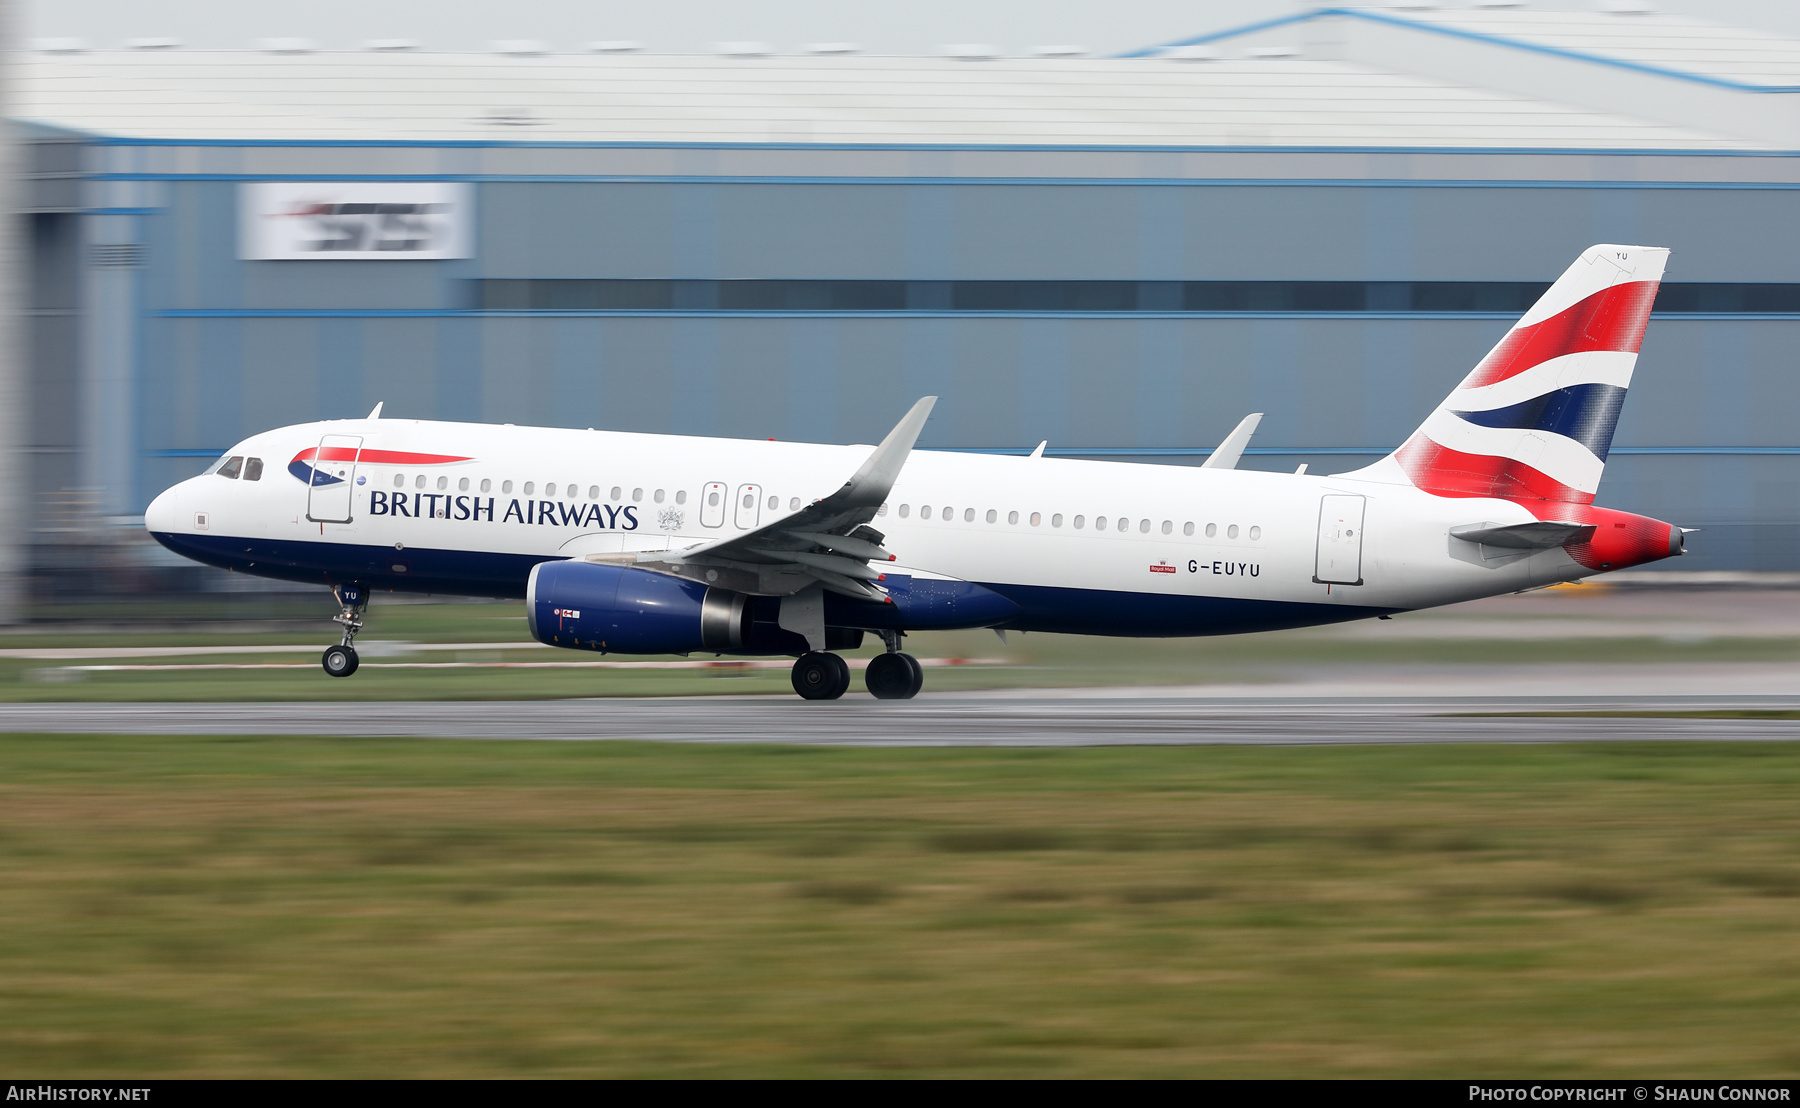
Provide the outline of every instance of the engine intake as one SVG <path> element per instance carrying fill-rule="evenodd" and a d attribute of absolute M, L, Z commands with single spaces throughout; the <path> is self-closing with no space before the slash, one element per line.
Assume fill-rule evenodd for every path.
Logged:
<path fill-rule="evenodd" d="M 735 652 L 744 650 L 751 620 L 747 596 L 636 568 L 576 561 L 551 561 L 535 565 L 529 577 L 526 602 L 528 625 L 535 640 L 551 645 L 626 654 L 686 654 L 694 651 Z"/>

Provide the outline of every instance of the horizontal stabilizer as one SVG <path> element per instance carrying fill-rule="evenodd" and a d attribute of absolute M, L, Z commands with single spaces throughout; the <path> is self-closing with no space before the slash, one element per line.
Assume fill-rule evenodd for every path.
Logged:
<path fill-rule="evenodd" d="M 1456 538 L 1484 545 L 1526 550 L 1551 548 L 1589 540 L 1595 531 L 1595 525 L 1570 522 L 1534 521 L 1520 524 L 1500 525 L 1486 522 L 1452 527 L 1449 533 Z"/>

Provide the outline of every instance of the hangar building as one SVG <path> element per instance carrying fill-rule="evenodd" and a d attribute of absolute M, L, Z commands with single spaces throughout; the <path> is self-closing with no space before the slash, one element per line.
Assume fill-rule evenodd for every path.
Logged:
<path fill-rule="evenodd" d="M 386 415 L 826 441 L 873 442 L 919 394 L 943 396 L 922 445 L 1107 457 L 1193 465 L 1248 411 L 1267 413 L 1246 465 L 1353 469 L 1398 445 L 1556 275 L 1592 242 L 1663 244 L 1675 249 L 1600 495 L 1603 503 L 1702 528 L 1680 570 L 1794 570 L 1800 455 L 1800 42 L 1658 15 L 1507 10 L 1327 10 L 1117 57 L 668 56 L 596 53 L 37 51 L 23 60 L 19 103 L 32 137 L 32 530 L 42 562 L 70 534 L 129 517 L 241 436 L 279 424 L 363 414 L 381 401 Z"/>

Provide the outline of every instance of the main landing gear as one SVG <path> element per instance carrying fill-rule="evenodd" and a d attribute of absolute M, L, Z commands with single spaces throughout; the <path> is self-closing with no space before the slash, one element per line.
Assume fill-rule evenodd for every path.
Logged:
<path fill-rule="evenodd" d="M 909 699 L 917 695 L 923 684 L 923 669 L 916 658 L 899 650 L 899 635 L 891 632 L 881 632 L 889 651 L 871 659 L 865 673 L 865 682 L 869 692 L 877 699 Z M 852 683 L 849 667 L 841 657 L 833 653 L 814 651 L 800 656 L 794 665 L 791 676 L 794 689 L 803 698 L 810 700 L 833 700 L 841 697 Z"/>
<path fill-rule="evenodd" d="M 850 685 L 851 677 L 848 665 L 839 655 L 826 652 L 811 651 L 800 656 L 796 661 L 791 672 L 791 681 L 795 690 L 802 698 L 810 700 L 832 700 L 841 697 Z"/>
<path fill-rule="evenodd" d="M 362 616 L 368 602 L 366 591 L 359 585 L 334 586 L 333 595 L 340 602 L 341 612 L 332 619 L 344 628 L 341 643 L 327 648 L 322 655 L 321 664 L 327 675 L 334 677 L 349 677 L 358 670 L 360 659 L 352 644 L 363 625 Z"/>
<path fill-rule="evenodd" d="M 907 653 L 895 651 L 872 658 L 865 673 L 865 682 L 870 693 L 877 699 L 911 699 L 922 689 L 923 678 L 922 666 L 915 657 Z"/>

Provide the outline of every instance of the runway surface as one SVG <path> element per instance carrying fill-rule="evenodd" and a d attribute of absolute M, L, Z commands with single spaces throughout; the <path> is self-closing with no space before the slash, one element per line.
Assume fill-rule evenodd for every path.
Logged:
<path fill-rule="evenodd" d="M 1265 696 L 1233 698 L 1134 689 L 942 694 L 899 703 L 857 698 L 814 704 L 784 697 L 734 697 L 396 703 L 0 704 L 0 732 L 138 734 L 387 736 L 563 740 L 639 739 L 678 742 L 782 743 L 859 746 L 1067 746 L 1229 744 L 1262 745 L 1700 740 L 1800 740 L 1800 720 L 1482 715 L 1519 711 L 1594 712 L 1800 709 L 1800 696 L 1547 697 L 1534 699 L 1477 697 L 1339 698 Z"/>

